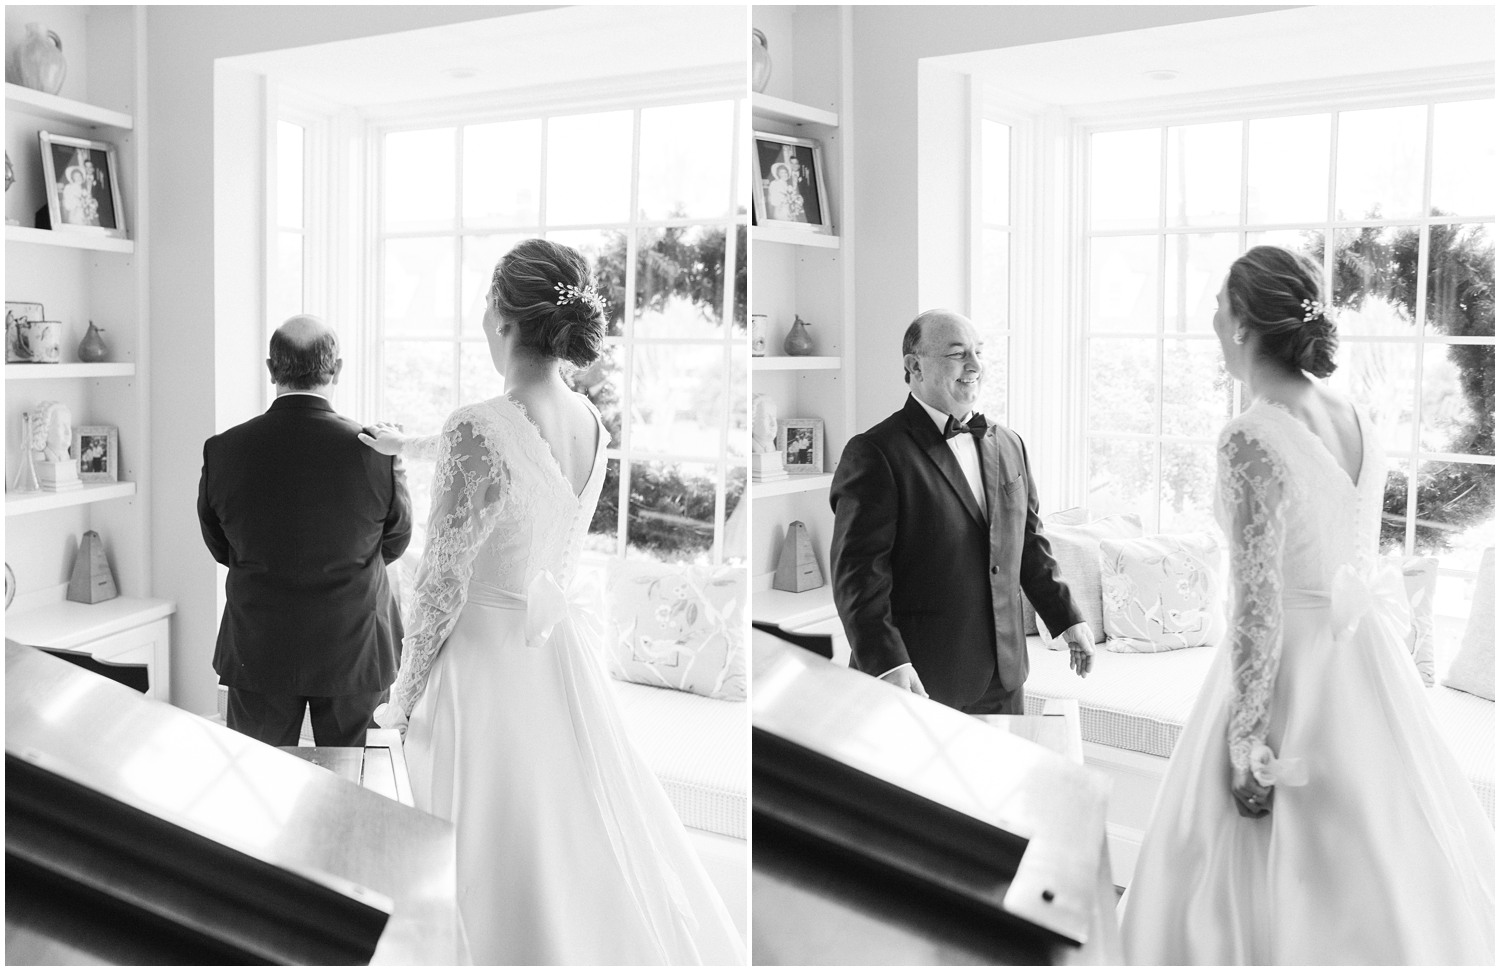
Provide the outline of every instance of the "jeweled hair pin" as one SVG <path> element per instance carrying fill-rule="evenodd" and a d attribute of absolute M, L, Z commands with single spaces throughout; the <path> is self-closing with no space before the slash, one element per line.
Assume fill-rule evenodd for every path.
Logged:
<path fill-rule="evenodd" d="M 1301 301 L 1301 306 L 1304 311 L 1302 319 L 1304 323 L 1312 321 L 1324 315 L 1327 309 L 1325 305 L 1319 301 L 1308 298 Z"/>
<path fill-rule="evenodd" d="M 592 283 L 582 288 L 569 284 L 556 283 L 554 287 L 558 294 L 556 303 L 560 307 L 577 301 L 587 304 L 601 317 L 606 316 L 606 310 L 604 300 Z"/>

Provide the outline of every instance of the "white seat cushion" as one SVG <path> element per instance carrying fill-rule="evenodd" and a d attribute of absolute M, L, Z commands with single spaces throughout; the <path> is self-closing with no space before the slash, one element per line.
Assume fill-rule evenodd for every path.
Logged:
<path fill-rule="evenodd" d="M 689 827 L 744 840 L 747 834 L 749 763 L 749 724 L 747 703 L 712 699 L 686 692 L 612 680 L 630 738 L 663 785 L 682 822 Z"/>

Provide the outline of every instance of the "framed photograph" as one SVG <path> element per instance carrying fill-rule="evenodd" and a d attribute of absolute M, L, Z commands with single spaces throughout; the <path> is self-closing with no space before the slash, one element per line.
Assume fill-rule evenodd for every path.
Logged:
<path fill-rule="evenodd" d="M 127 238 L 119 181 L 116 148 L 110 143 L 39 131 L 42 167 L 47 193 L 47 209 L 51 230 L 79 232 L 118 238 Z"/>
<path fill-rule="evenodd" d="M 86 483 L 116 482 L 119 478 L 119 455 L 118 430 L 116 426 L 100 425 L 80 425 L 73 428 L 74 437 L 73 446 L 79 465 L 79 478 Z"/>
<path fill-rule="evenodd" d="M 776 440 L 777 450 L 781 455 L 785 471 L 791 474 L 821 474 L 824 470 L 824 437 L 823 420 L 818 418 L 792 418 L 780 420 Z"/>
<path fill-rule="evenodd" d="M 755 175 L 753 198 L 755 223 L 759 226 L 778 226 L 811 233 L 830 235 L 834 232 L 832 217 L 828 203 L 821 147 L 818 141 L 766 132 L 755 132 L 753 136 Z"/>

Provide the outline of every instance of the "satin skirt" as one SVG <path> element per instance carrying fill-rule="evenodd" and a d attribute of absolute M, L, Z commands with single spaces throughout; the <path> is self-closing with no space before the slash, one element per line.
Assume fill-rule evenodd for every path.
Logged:
<path fill-rule="evenodd" d="M 404 747 L 417 807 L 454 822 L 457 833 L 458 896 L 475 964 L 744 964 L 742 941 L 663 789 L 628 738 L 598 654 L 598 633 L 587 608 L 566 599 L 545 574 L 550 591 L 533 583 L 526 598 L 472 584 L 466 606 L 431 667 L 426 690 L 413 710 Z"/>
<path fill-rule="evenodd" d="M 1494 829 L 1431 718 L 1423 688 L 1404 643 L 1389 627 L 1368 618 L 1347 635 L 1334 637 L 1326 595 L 1285 600 L 1283 653 L 1272 696 L 1269 745 L 1279 758 L 1302 758 L 1309 772 L 1305 786 L 1277 785 L 1270 815 L 1257 819 L 1241 818 L 1231 795 L 1226 736 L 1230 695 L 1229 648 L 1221 646 L 1171 759 L 1122 909 L 1122 941 L 1127 962 L 1150 965 L 1323 964 L 1493 964 L 1495 956 Z"/>

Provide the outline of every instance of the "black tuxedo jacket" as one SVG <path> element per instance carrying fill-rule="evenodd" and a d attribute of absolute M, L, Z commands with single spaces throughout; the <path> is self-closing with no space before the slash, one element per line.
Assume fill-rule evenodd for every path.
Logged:
<path fill-rule="evenodd" d="M 1022 440 L 1011 430 L 993 425 L 978 442 L 982 477 L 989 513 L 987 522 L 950 447 L 920 404 L 910 394 L 903 409 L 847 442 L 830 491 L 835 520 L 831 554 L 834 599 L 852 650 L 852 665 L 876 677 L 910 661 L 932 699 L 957 708 L 972 703 L 986 690 L 995 671 L 1008 691 L 1022 686 L 1028 673 L 1020 591 L 1024 590 L 1050 630 L 1063 630 L 1082 620 L 1065 583 L 1061 581 L 1038 515 L 1038 503 Z"/>
<path fill-rule="evenodd" d="M 279 396 L 267 412 L 206 441 L 198 505 L 202 534 L 215 559 L 228 568 L 225 606 L 213 663 L 222 684 L 258 692 L 324 696 L 380 692 L 394 683 L 402 633 L 384 566 L 399 557 L 410 542 L 412 519 L 403 470 L 392 457 L 382 455 L 357 440 L 361 425 L 336 413 L 325 398 L 307 395 Z"/>

